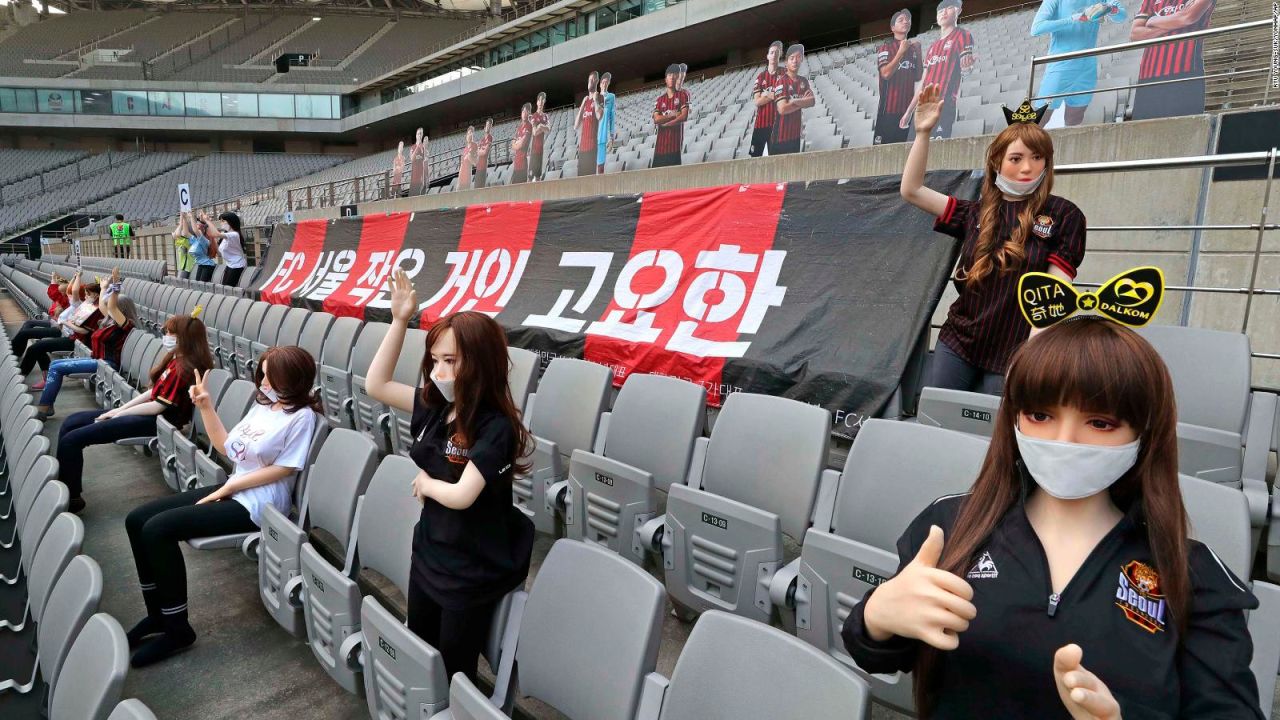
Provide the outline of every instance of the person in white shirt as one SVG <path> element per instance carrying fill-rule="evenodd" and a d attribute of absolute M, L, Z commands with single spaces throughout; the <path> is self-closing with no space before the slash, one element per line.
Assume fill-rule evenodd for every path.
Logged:
<path fill-rule="evenodd" d="M 208 225 L 207 232 L 211 239 L 218 241 L 218 253 L 227 265 L 222 278 L 222 285 L 236 287 L 247 263 L 243 248 L 241 234 L 241 221 L 236 213 L 228 211 L 219 215 L 217 223 L 209 222 L 208 216 L 202 213 L 202 217 Z"/>
<path fill-rule="evenodd" d="M 197 636 L 188 621 L 185 568 L 179 543 L 192 538 L 257 531 L 263 507 L 271 504 L 287 516 L 291 510 L 293 486 L 299 471 L 307 465 L 316 426 L 321 422 L 321 401 L 312 393 L 316 368 L 312 355 L 298 346 L 273 347 L 263 354 L 253 376 L 259 390 L 248 414 L 228 432 L 216 413 L 201 373 L 189 391 L 193 404 L 200 410 L 211 445 L 235 464 L 228 481 L 218 486 L 200 488 L 151 501 L 130 512 L 125 521 L 148 614 L 128 634 L 134 668 L 156 663 L 190 646 Z"/>

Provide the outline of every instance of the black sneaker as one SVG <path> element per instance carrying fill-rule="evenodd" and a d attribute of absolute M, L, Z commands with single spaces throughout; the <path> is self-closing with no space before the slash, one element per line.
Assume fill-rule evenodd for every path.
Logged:
<path fill-rule="evenodd" d="M 79 514 L 86 506 L 86 503 L 82 497 L 77 496 L 70 499 L 68 506 L 68 511 L 75 514 Z"/>

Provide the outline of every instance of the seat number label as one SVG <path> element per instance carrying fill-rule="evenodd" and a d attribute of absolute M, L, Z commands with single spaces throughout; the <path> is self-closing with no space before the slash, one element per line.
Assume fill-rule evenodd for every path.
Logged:
<path fill-rule="evenodd" d="M 854 565 L 852 572 L 853 579 L 863 582 L 872 586 L 877 586 L 885 582 L 887 578 Z"/>
<path fill-rule="evenodd" d="M 706 524 L 719 528 L 723 530 L 727 530 L 727 519 L 705 512 L 701 512 L 701 521 Z"/>
<path fill-rule="evenodd" d="M 396 649 L 385 640 L 385 638 L 379 637 L 378 642 L 380 648 L 393 660 L 397 659 Z"/>
<path fill-rule="evenodd" d="M 977 420 L 990 423 L 992 419 L 991 413 L 984 411 L 968 408 L 962 408 L 961 413 L 963 418 Z"/>
<path fill-rule="evenodd" d="M 314 575 L 312 577 L 312 583 L 317 591 L 321 592 L 321 593 L 325 592 L 325 587 L 322 581 Z"/>
<path fill-rule="evenodd" d="M 613 488 L 615 484 L 614 478 L 595 471 L 594 476 L 596 481 Z"/>

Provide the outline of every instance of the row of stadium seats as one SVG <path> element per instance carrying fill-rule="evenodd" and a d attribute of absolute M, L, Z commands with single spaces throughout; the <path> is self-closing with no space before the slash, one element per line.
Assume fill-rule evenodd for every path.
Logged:
<path fill-rule="evenodd" d="M 556 358 L 538 380 L 536 355 L 512 348 L 512 391 L 537 442 L 532 475 L 517 480 L 514 500 L 542 532 L 590 542 L 638 565 L 659 556 L 668 594 L 684 616 L 717 609 L 766 623 L 778 618 L 784 628 L 847 665 L 838 630 L 851 605 L 870 587 L 867 577 L 891 575 L 898 564 L 893 542 L 912 517 L 934 497 L 966 490 L 985 453 L 985 441 L 967 434 L 906 422 L 870 421 L 862 428 L 840 472 L 827 469 L 830 416 L 823 410 L 780 398 L 743 394 L 729 396 L 708 437 L 703 437 L 705 397 L 701 388 L 669 378 L 633 375 L 610 403 L 609 369 L 582 361 Z M 365 388 L 365 373 L 387 326 L 233 298 L 209 297 L 181 288 L 130 282 L 126 286 L 153 330 L 170 314 L 204 303 L 216 357 L 225 372 L 217 411 L 232 423 L 244 412 L 253 388 L 232 392 L 238 378 L 248 377 L 258 353 L 273 344 L 300 344 L 317 357 L 331 432 L 322 447 L 296 519 L 268 513 L 262 540 L 242 537 L 211 539 L 193 545 L 258 547 L 262 601 L 282 625 L 298 636 L 306 634 L 321 665 L 348 690 L 359 686 L 359 669 L 368 669 L 371 633 L 395 633 L 395 622 L 381 624 L 361 591 L 334 581 L 338 569 L 359 588 L 360 569 L 349 560 L 360 539 L 360 496 L 367 502 L 379 452 L 407 453 L 407 418 L 372 401 Z M 1250 523 L 1250 499 L 1239 487 L 1188 476 L 1182 480 L 1195 530 L 1242 577 L 1248 577 L 1259 533 Z M 189 436 L 162 433 L 157 441 L 166 479 L 175 490 L 219 481 L 221 469 L 207 456 L 200 426 Z M 1264 607 L 1249 616 L 1257 648 L 1254 667 L 1264 699 L 1271 697 L 1280 645 L 1273 585 L 1254 583 Z M 397 381 L 417 384 L 423 332 L 414 329 L 394 372 Z M 869 676 L 876 699 L 909 710 L 909 681 Z M 421 670 L 396 666 L 363 679 L 422 688 Z M 137 342 L 125 355 L 136 377 L 152 360 Z M 1185 328 L 1161 328 L 1199 346 L 1224 348 Z M 371 569 L 394 580 L 386 561 L 365 546 Z M 396 648 L 413 641 L 401 627 L 399 637 L 378 636 Z M 368 532 L 407 532 L 403 527 L 381 522 Z M 1180 346 L 1153 339 L 1167 358 Z M 1195 407 L 1181 396 L 1194 389 L 1178 382 L 1180 406 Z M 386 696 L 387 688 L 368 685 L 370 696 Z M 1266 408 L 1266 398 L 1254 397 L 1254 407 Z"/>
<path fill-rule="evenodd" d="M 0 149 L 0 202 L 4 202 L 10 191 L 11 184 L 23 179 L 35 176 L 62 166 L 70 164 L 87 157 L 89 152 L 77 150 L 28 150 Z M 18 192 L 13 192 L 14 197 L 22 194 Z"/>
<path fill-rule="evenodd" d="M 86 533 L 81 519 L 66 511 L 70 498 L 69 489 L 57 480 L 58 465 L 45 438 L 8 343 L 7 333 L 0 327 L 0 381 L 6 389 L 0 397 L 0 429 L 3 435 L 3 485 L 0 495 L 8 497 L 8 509 L 0 519 L 7 526 L 8 540 L 0 543 L 3 554 L 18 556 L 18 564 L 0 594 L 25 599 L 22 617 L 0 619 L 0 632 L 29 639 L 30 655 L 7 654 L 0 680 L 0 692 L 39 693 L 49 720 L 156 720 L 150 710 L 137 699 L 120 700 L 128 666 L 128 648 L 124 630 L 114 617 L 97 609 L 103 592 L 103 573 L 97 561 L 82 552 Z"/>

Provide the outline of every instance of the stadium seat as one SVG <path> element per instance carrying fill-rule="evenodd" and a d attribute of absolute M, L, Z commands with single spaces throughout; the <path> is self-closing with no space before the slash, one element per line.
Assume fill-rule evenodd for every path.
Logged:
<path fill-rule="evenodd" d="M 193 431 L 191 439 L 175 433 L 174 437 L 176 478 L 179 484 L 179 491 L 215 485 L 220 477 L 224 477 L 216 459 L 217 451 L 212 447 L 202 419 L 193 421 Z M 234 380 L 228 384 L 216 406 L 216 412 L 224 428 L 229 430 L 243 416 L 254 399 L 257 389 L 252 383 L 242 380 Z M 196 418 L 202 417 L 198 412 Z"/>
<path fill-rule="evenodd" d="M 418 472 L 417 466 L 408 458 L 392 455 L 383 459 L 363 495 L 357 500 L 355 520 L 351 528 L 352 538 L 343 557 L 331 558 L 309 542 L 303 544 L 299 556 L 308 644 L 324 670 L 348 692 L 357 693 L 363 688 L 358 659 L 360 650 L 360 611 L 363 593 L 356 576 L 365 568 L 389 579 L 399 588 L 407 588 L 413 534 L 420 515 L 420 504 L 406 501 L 406 488 L 411 486 Z M 313 518 L 312 529 L 316 530 L 319 520 Z"/>
<path fill-rule="evenodd" d="M 932 387 L 923 387 L 917 406 L 917 419 L 920 424 L 954 430 L 988 438 L 992 435 L 1001 397 L 987 394 Z"/>
<path fill-rule="evenodd" d="M 699 438 L 686 484 L 670 485 L 665 514 L 648 522 L 640 531 L 640 545 L 661 554 L 668 592 L 679 614 L 687 616 L 715 608 L 768 623 L 775 607 L 767 590 L 782 562 L 784 535 L 798 543 L 812 521 L 816 499 L 834 494 L 835 472 L 824 472 L 832 418 L 826 409 L 779 397 L 739 392 L 726 398 L 709 439 Z"/>
<path fill-rule="evenodd" d="M 662 586 L 643 570 L 598 546 L 565 539 L 556 542 L 536 575 L 519 621 L 514 660 L 519 669 L 518 680 L 510 670 L 510 656 L 501 658 L 490 703 L 499 707 L 513 685 L 520 696 L 535 698 L 570 718 L 590 718 L 594 720 L 631 720 L 636 717 L 646 677 L 655 671 L 664 605 Z M 443 720 L 455 717 L 449 709 L 432 717 Z M 454 678 L 454 683 L 470 683 L 461 673 Z"/>
<path fill-rule="evenodd" d="M 30 692 L 37 685 L 37 673 L 45 678 L 57 678 L 72 643 L 90 617 L 97 609 L 103 591 L 103 577 L 99 565 L 87 555 L 78 555 L 69 562 L 52 587 L 40 622 L 36 632 L 35 655 L 30 677 L 22 684 L 16 677 L 0 682 L 0 692 L 12 690 L 22 694 Z"/>
<path fill-rule="evenodd" d="M 232 374 L 238 378 L 252 380 L 252 370 L 248 364 L 253 357 L 252 348 L 253 339 L 259 337 L 265 330 L 263 323 L 267 312 L 270 308 L 277 307 L 264 302 L 251 302 L 243 322 L 238 332 L 234 333 L 232 338 L 233 346 L 231 357 L 231 366 Z M 272 330 L 273 336 L 276 331 Z"/>
<path fill-rule="evenodd" d="M 422 363 L 426 350 L 427 331 L 410 327 L 406 332 L 402 349 L 393 372 L 392 380 L 418 389 L 423 384 Z M 413 440 L 410 430 L 413 413 L 384 406 L 384 412 L 377 420 L 377 433 L 390 439 L 389 451 L 407 456 Z"/>
<path fill-rule="evenodd" d="M 261 543 L 259 549 L 259 593 L 267 610 L 284 629 L 296 637 L 301 637 L 304 631 L 300 594 L 302 581 L 298 574 L 298 558 L 304 541 L 320 542 L 336 556 L 341 556 L 346 548 L 358 498 L 362 495 L 376 469 L 377 449 L 371 439 L 353 430 L 339 428 L 331 431 L 316 455 L 296 522 L 271 506 L 264 506 L 261 516 Z M 325 530 L 322 536 L 308 536 L 307 529 L 314 525 Z"/>
<path fill-rule="evenodd" d="M 362 328 L 362 323 L 354 318 L 341 317 L 334 319 L 324 338 L 322 355 L 319 359 L 320 365 L 319 379 L 322 388 L 325 413 L 330 424 L 336 428 L 354 428 L 354 399 L 351 392 L 351 374 L 350 365 L 357 336 Z"/>
<path fill-rule="evenodd" d="M 107 720 L 156 720 L 156 716 L 152 712 L 144 703 L 136 699 L 128 699 L 120 702 L 116 707 Z"/>
<path fill-rule="evenodd" d="M 194 413 L 192 422 L 188 425 L 189 433 L 175 427 L 165 417 L 158 417 L 156 423 L 157 432 L 155 438 L 156 453 L 161 460 L 161 470 L 166 483 L 172 489 L 176 491 L 183 489 L 186 481 L 195 470 L 195 457 L 196 445 L 191 438 L 203 434 L 203 420 L 199 413 Z M 213 369 L 205 376 L 206 388 L 215 409 L 231 382 L 231 375 L 227 370 Z M 179 448 L 179 438 L 183 439 L 180 452 Z M 179 456 L 184 461 L 180 467 Z"/>
<path fill-rule="evenodd" d="M 556 498 L 548 493 L 553 484 L 565 479 L 569 458 L 576 449 L 593 449 L 601 414 L 607 406 L 612 374 L 606 366 L 579 359 L 556 358 L 551 361 L 539 382 L 537 391 L 528 399 L 525 419 L 535 443 L 529 474 L 517 476 L 512 483 L 516 506 L 531 519 L 539 533 L 554 534 L 557 511 Z"/>
<path fill-rule="evenodd" d="M 830 657 L 778 629 L 720 611 L 709 611 L 699 618 L 680 653 L 670 680 L 651 673 L 647 679 L 637 720 L 699 720 L 705 718 L 846 718 L 858 720 L 868 717 L 870 693 L 864 681 Z"/>
<path fill-rule="evenodd" d="M 27 573 L 27 599 L 21 618 L 7 618 L 0 622 L 0 627 L 19 632 L 24 629 L 28 618 L 39 624 L 51 589 L 74 556 L 80 553 L 84 538 L 84 526 L 78 517 L 65 512 L 59 515 L 49 527 L 37 548 L 30 551 L 23 549 L 24 560 L 30 555 L 30 560 L 24 563 Z"/>
<path fill-rule="evenodd" d="M 52 681 L 49 709 L 49 720 L 105 720 L 119 701 L 128 667 L 128 647 L 125 633 L 117 621 L 108 614 L 99 613 L 89 618 L 72 644 L 57 678 Z"/>
<path fill-rule="evenodd" d="M 237 343 L 237 353 L 243 360 L 248 378 L 252 378 L 260 355 L 269 348 L 277 345 L 277 340 L 286 338 L 285 326 L 286 316 L 290 308 L 276 304 L 267 304 L 260 323 L 257 337 L 248 339 L 249 348 L 246 354 L 241 344 Z M 302 315 L 295 321 L 297 327 L 292 327 L 291 341 L 280 342 L 281 345 L 295 345 L 306 315 L 304 310 Z"/>
<path fill-rule="evenodd" d="M 661 511 L 660 498 L 673 483 L 682 483 L 688 472 L 696 439 L 702 436 L 705 419 L 706 389 L 693 383 L 663 376 L 634 373 L 629 376 L 616 397 L 612 411 L 603 414 L 594 450 L 576 448 L 571 455 L 567 480 L 553 486 L 552 497 L 557 496 L 559 485 L 567 486 L 565 520 L 567 537 L 597 543 L 640 565 L 647 556 L 636 531 Z"/>
<path fill-rule="evenodd" d="M 66 510 L 70 499 L 69 491 L 65 485 L 48 477 L 51 473 L 44 469 L 52 459 L 46 456 L 37 461 L 36 472 L 41 474 L 40 478 L 34 479 L 23 488 L 23 496 L 18 498 L 17 516 L 12 537 L 5 549 L 11 549 L 16 542 L 19 548 L 19 560 L 8 577 L 16 581 L 21 574 L 29 572 L 34 553 L 57 517 Z M 22 551 L 29 548 L 29 552 Z"/>
<path fill-rule="evenodd" d="M 363 325 L 351 354 L 349 366 L 349 377 L 353 427 L 373 439 L 382 454 L 390 451 L 389 438 L 380 420 L 390 412 L 387 407 L 370 396 L 366 387 L 368 370 L 389 327 L 387 323 L 369 322 Z M 416 344 L 421 349 L 421 342 Z"/>
<path fill-rule="evenodd" d="M 977 477 L 989 445 L 984 439 L 950 430 L 888 420 L 870 419 L 863 424 L 846 458 L 833 502 L 819 509 L 814 527 L 805 535 L 800 559 L 782 570 L 771 588 L 775 603 L 793 605 L 796 636 L 851 667 L 857 667 L 845 651 L 840 634 L 846 616 L 868 590 L 896 573 L 899 563 L 895 542 L 913 519 L 939 497 L 968 491 Z M 877 700 L 914 715 L 909 676 L 866 676 Z"/>

